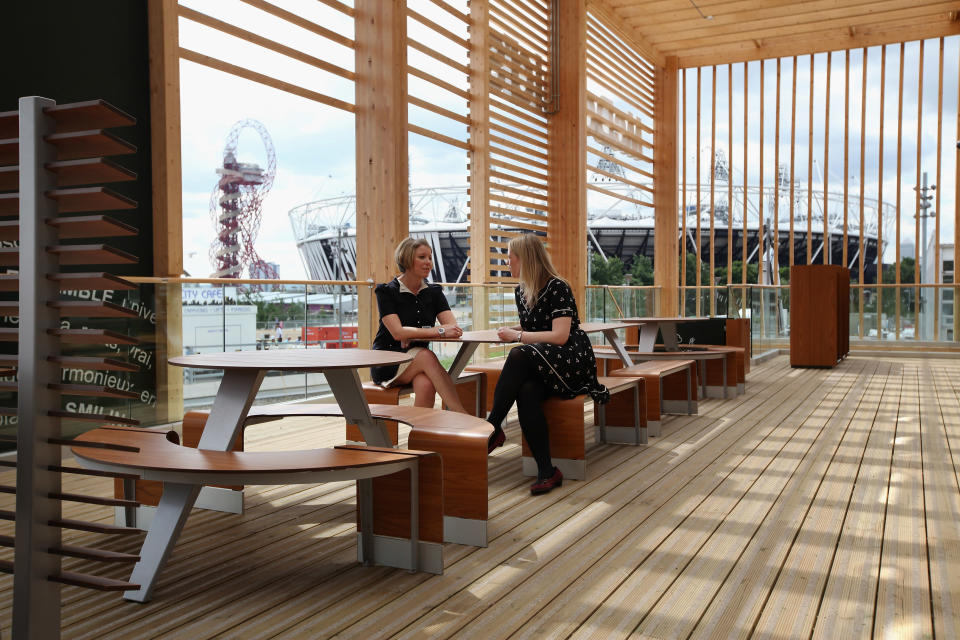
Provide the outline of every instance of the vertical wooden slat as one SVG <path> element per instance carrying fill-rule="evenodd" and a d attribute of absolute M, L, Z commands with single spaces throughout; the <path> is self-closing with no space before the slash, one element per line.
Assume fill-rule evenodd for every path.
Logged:
<path fill-rule="evenodd" d="M 846 50 L 845 54 L 844 79 L 844 143 L 843 158 L 844 168 L 843 177 L 843 218 L 842 241 L 842 264 L 846 269 L 850 267 L 848 260 L 848 250 L 849 182 L 849 162 L 850 108 L 850 50 Z"/>
<path fill-rule="evenodd" d="M 826 72 L 824 135 L 823 195 L 822 199 L 823 225 L 822 264 L 832 264 L 832 244 L 829 225 L 829 175 L 830 119 L 831 97 L 832 63 L 833 51 L 827 53 Z"/>
<path fill-rule="evenodd" d="M 883 295 L 883 188 L 884 164 L 885 130 L 886 60 L 887 46 L 881 46 L 881 54 L 879 122 L 878 165 L 878 194 L 877 199 L 878 203 L 877 244 L 878 249 L 877 264 L 877 322 L 878 338 L 883 339 L 882 323 L 883 317 L 882 299 Z"/>
<path fill-rule="evenodd" d="M 944 47 L 944 38 L 940 37 L 939 41 L 938 62 L 938 81 L 937 118 L 935 183 L 937 187 L 934 198 L 934 280 L 935 284 L 941 284 L 941 247 L 940 238 L 941 216 L 941 180 L 943 140 L 942 136 L 943 114 Z M 934 290 L 932 295 L 934 318 L 933 324 L 934 328 L 933 341 L 939 341 L 940 303 L 942 296 L 942 291 L 939 287 Z"/>
<path fill-rule="evenodd" d="M 696 153 L 695 157 L 696 195 L 696 227 L 695 232 L 696 260 L 694 265 L 696 270 L 695 279 L 695 316 L 701 316 L 702 237 L 701 232 L 701 185 L 702 181 L 701 172 L 702 159 L 701 154 L 702 139 L 701 128 L 702 78 L 701 67 L 697 67 L 696 116 Z"/>
<path fill-rule="evenodd" d="M 551 256 L 557 268 L 571 286 L 580 309 L 587 310 L 585 305 L 587 226 L 586 174 L 583 169 L 586 164 L 586 62 L 585 58 L 586 26 L 586 9 L 584 0 L 568 0 L 554 5 L 557 34 L 557 49 L 552 63 L 556 65 L 559 100 L 558 109 L 548 117 L 549 189 L 551 214 L 546 221 Z"/>
<path fill-rule="evenodd" d="M 781 119 L 781 58 L 776 59 L 776 83 L 774 149 L 774 199 L 773 222 L 771 230 L 772 234 L 773 266 L 773 279 L 771 284 L 780 285 L 779 270 L 779 208 L 780 186 L 780 141 Z M 777 297 L 779 301 L 779 288 L 776 292 Z"/>
<path fill-rule="evenodd" d="M 680 289 L 677 285 L 678 265 L 677 226 L 678 205 L 677 198 L 677 137 L 679 108 L 678 101 L 678 59 L 674 56 L 668 56 L 664 68 L 658 69 L 655 77 L 656 113 L 654 190 L 655 188 L 655 246 L 656 260 L 654 266 L 655 285 L 660 287 L 660 313 L 665 317 L 677 316 L 681 307 Z"/>
<path fill-rule="evenodd" d="M 960 203 L 960 145 L 956 145 L 955 154 L 955 172 L 957 176 L 954 180 L 954 233 L 953 254 L 954 272 L 953 279 L 954 283 L 958 283 L 957 275 L 958 271 L 957 267 L 960 256 L 960 206 L 956 203 Z M 955 342 L 960 342 L 960 312 L 958 312 L 958 301 L 960 301 L 960 286 L 953 286 L 953 337 Z M 958 109 L 955 132 L 958 143 L 960 141 L 960 109 Z M 956 103 L 960 105 L 960 64 L 958 64 L 958 91 Z"/>
<path fill-rule="evenodd" d="M 711 316 L 716 315 L 715 263 L 715 196 L 716 174 L 716 129 L 717 67 L 713 65 L 712 70 L 711 105 L 711 156 L 710 201 L 709 248 L 710 302 L 709 307 Z"/>
<path fill-rule="evenodd" d="M 812 229 L 813 207 L 813 146 L 814 130 L 813 126 L 814 122 L 814 57 L 812 53 L 809 57 L 810 61 L 809 70 L 810 77 L 808 99 L 808 155 L 807 178 L 807 229 L 806 252 L 806 264 L 811 264 L 812 260 Z"/>
<path fill-rule="evenodd" d="M 727 63 L 728 95 L 728 136 L 727 157 L 728 161 L 727 180 L 728 193 L 727 198 L 728 207 L 727 218 L 727 285 L 732 284 L 733 229 L 732 215 L 733 211 L 733 156 L 732 152 L 733 146 L 733 87 L 732 64 Z"/>
<path fill-rule="evenodd" d="M 151 176 L 153 188 L 153 232 L 154 276 L 177 278 L 183 273 L 182 177 L 178 16 L 176 0 L 150 0 L 148 5 L 150 77 L 151 143 Z M 182 354 L 182 298 L 179 283 L 157 286 L 157 336 L 165 336 L 157 341 L 156 362 L 161 363 L 156 369 L 158 395 L 157 418 L 161 423 L 179 421 L 183 415 L 183 374 L 179 369 L 165 364 L 170 357 Z"/>
<path fill-rule="evenodd" d="M 395 275 L 393 252 L 398 243 L 408 235 L 408 152 L 407 135 L 406 12 L 398 3 L 385 3 L 378 0 L 357 0 L 355 7 L 358 18 L 355 23 L 356 113 L 356 213 L 357 279 L 383 283 Z M 359 287 L 358 339 L 361 347 L 370 347 L 376 327 L 375 302 L 371 287 Z"/>
<path fill-rule="evenodd" d="M 744 124 L 742 134 L 743 138 L 743 225 L 742 248 L 742 272 L 741 283 L 744 287 L 747 283 L 748 248 L 748 167 L 748 132 L 749 96 L 748 63 L 744 61 L 744 86 L 743 90 L 744 102 Z"/>
<path fill-rule="evenodd" d="M 680 274 L 680 305 L 678 309 L 678 314 L 685 313 L 686 303 L 686 288 L 687 278 L 686 274 L 687 252 L 687 216 L 686 212 L 687 178 L 687 118 L 688 90 L 687 69 L 683 68 L 681 77 L 683 95 L 682 98 L 682 148 L 681 152 L 682 158 L 682 193 L 681 230 L 681 257 L 679 270 Z"/>
<path fill-rule="evenodd" d="M 859 330 L 858 337 L 864 338 L 864 305 L 865 297 L 864 293 L 866 252 L 864 227 L 865 223 L 865 170 L 866 160 L 865 156 L 866 142 L 866 108 L 867 86 L 868 50 L 865 46 L 862 51 L 860 134 L 860 150 L 859 159 L 860 167 L 859 180 L 860 184 L 859 193 L 859 246 L 858 271 L 859 297 Z"/>
<path fill-rule="evenodd" d="M 918 284 L 922 281 L 923 275 L 920 270 L 927 260 L 926 244 L 926 237 L 921 238 L 921 229 L 924 221 L 919 217 L 926 213 L 920 206 L 922 170 L 923 128 L 923 93 L 924 85 L 923 81 L 925 48 L 925 41 L 921 41 L 919 54 L 917 74 L 918 78 L 917 97 L 917 135 L 915 139 L 916 151 L 915 210 L 915 257 L 914 284 Z M 915 339 L 919 339 L 921 335 L 920 301 L 921 291 L 919 287 L 915 287 L 914 298 L 914 313 Z M 922 255 L 923 261 L 919 260 Z"/>
<path fill-rule="evenodd" d="M 797 89 L 798 57 L 794 56 L 793 60 L 791 102 L 791 123 L 790 146 L 790 198 L 789 213 L 790 217 L 789 226 L 789 267 L 795 265 L 795 246 L 794 229 L 795 211 L 796 139 L 796 123 L 797 107 L 796 103 Z"/>
<path fill-rule="evenodd" d="M 489 282 L 489 265 L 491 250 L 490 217 L 490 204 L 488 196 L 490 188 L 490 93 L 491 89 L 489 55 L 489 4 L 485 2 L 470 2 L 470 79 L 470 117 L 469 138 L 471 150 L 469 154 L 470 214 L 470 282 L 474 285 L 472 299 L 473 328 L 488 327 L 489 315 L 488 289 L 478 286 Z"/>
<path fill-rule="evenodd" d="M 758 223 L 757 230 L 758 284 L 765 284 L 763 271 L 764 267 L 764 175 L 765 168 L 764 159 L 765 133 L 765 64 L 766 60 L 760 60 L 759 120 L 759 157 L 758 162 L 759 166 L 758 173 Z"/>
<path fill-rule="evenodd" d="M 904 81 L 904 65 L 905 43 L 901 43 L 898 64 L 899 75 L 898 88 L 897 150 L 896 161 L 896 186 L 895 209 L 896 213 L 895 240 L 895 291 L 895 325 L 896 339 L 900 340 L 901 322 L 900 306 L 901 302 L 901 218 L 902 212 L 901 199 L 903 128 L 903 119 L 904 97 L 903 91 Z"/>

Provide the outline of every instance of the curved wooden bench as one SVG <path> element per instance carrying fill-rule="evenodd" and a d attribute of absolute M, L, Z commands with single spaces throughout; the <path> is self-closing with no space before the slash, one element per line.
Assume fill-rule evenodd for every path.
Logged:
<path fill-rule="evenodd" d="M 177 445 L 174 432 L 110 426 L 98 428 L 78 436 L 71 448 L 74 456 L 85 468 L 130 473 L 179 489 L 185 485 L 228 484 L 298 484 L 353 480 L 357 482 L 359 530 L 358 559 L 365 563 L 442 573 L 441 521 L 442 477 L 440 456 L 432 452 L 364 447 L 354 445 L 326 449 L 274 452 L 217 451 L 196 449 Z M 149 599 L 158 573 L 184 522 L 171 522 L 161 508 L 150 530 L 158 529 L 158 539 L 169 531 L 169 547 L 157 548 L 149 532 L 130 581 L 142 585 L 139 590 L 124 593 L 128 599 L 143 601 Z M 403 538 L 404 557 L 398 558 L 396 546 L 383 554 L 374 537 L 392 535 Z M 387 516 L 379 512 L 390 511 L 388 522 L 394 525 L 388 530 L 378 530 L 375 515 Z M 421 559 L 421 540 L 435 543 L 429 558 Z"/>
<path fill-rule="evenodd" d="M 369 409 L 374 418 L 402 422 L 410 427 L 408 442 L 409 448 L 437 452 L 443 461 L 443 541 L 487 547 L 488 493 L 487 441 L 493 430 L 485 419 L 443 410 L 385 404 L 370 404 Z M 298 416 L 343 417 L 340 408 L 334 404 L 288 404 L 251 407 L 245 426 Z M 202 427 L 206 414 L 202 412 L 190 412 L 185 416 L 184 427 L 189 423 Z"/>
<path fill-rule="evenodd" d="M 472 407 L 474 416 L 481 417 L 485 416 L 483 409 L 483 401 L 485 394 L 485 379 L 481 374 L 467 372 L 461 374 L 455 382 L 455 388 L 462 403 L 468 410 Z M 372 382 L 365 382 L 361 385 L 368 404 L 399 405 L 401 398 L 409 396 L 413 391 L 412 386 L 397 386 L 386 388 Z M 350 442 L 363 443 L 363 438 L 356 424 L 347 422 L 346 427 L 346 440 Z M 394 445 L 399 443 L 398 422 L 394 420 L 385 420 L 385 426 Z"/>
<path fill-rule="evenodd" d="M 610 360 L 606 361 L 607 375 L 611 377 L 640 377 L 646 381 L 646 417 L 648 428 L 653 436 L 659 436 L 664 403 L 664 390 L 668 380 L 674 376 L 683 378 L 684 386 L 687 391 L 687 413 L 695 414 L 693 394 L 696 366 L 693 360 L 675 359 L 677 360 L 654 360 L 643 362 L 627 367 L 621 367 L 619 361 Z M 612 397 L 607 411 L 613 421 L 623 422 L 623 414 L 633 409 L 617 397 Z"/>

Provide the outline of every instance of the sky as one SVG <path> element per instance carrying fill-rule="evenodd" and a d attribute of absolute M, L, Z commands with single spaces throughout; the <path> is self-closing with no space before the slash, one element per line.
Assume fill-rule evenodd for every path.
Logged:
<path fill-rule="evenodd" d="M 208 253 L 216 230 L 209 206 L 226 140 L 233 125 L 248 118 L 260 121 L 269 133 L 277 161 L 276 179 L 263 204 L 261 227 L 255 245 L 261 259 L 279 264 L 282 279 L 308 278 L 298 252 L 288 213 L 293 207 L 317 200 L 355 193 L 354 119 L 353 114 L 181 59 L 181 101 L 184 232 L 184 269 L 194 277 L 207 277 L 215 270 Z M 352 103 L 352 82 L 181 18 L 181 46 Z M 354 51 L 236 0 L 181 0 L 182 5 L 285 44 L 352 71 Z M 884 200 L 892 204 L 895 190 L 898 47 L 887 48 L 887 77 L 879 81 L 879 48 L 868 50 L 866 194 L 875 197 L 880 94 L 885 94 Z M 410 134 L 410 187 L 468 186 L 466 151 Z M 942 158 L 945 183 L 954 184 L 957 94 L 958 38 L 947 39 Z M 843 168 L 844 53 L 834 54 L 831 84 L 829 182 L 833 188 L 841 188 Z M 902 152 L 901 207 L 912 207 L 916 167 L 917 73 L 904 81 L 904 146 Z M 809 56 L 798 59 L 796 180 L 806 181 L 808 124 Z M 274 4 L 351 37 L 353 27 L 345 16 L 314 0 L 272 0 Z M 814 158 L 821 174 L 827 160 L 822 153 L 825 110 L 826 54 L 814 56 Z M 850 158 L 851 188 L 858 184 L 861 51 L 851 52 L 851 141 Z M 926 46 L 922 119 L 925 138 L 936 133 L 937 41 Z M 775 61 L 765 63 L 765 182 L 771 185 L 774 174 Z M 749 64 L 748 104 L 751 111 L 748 174 L 755 183 L 759 161 L 759 62 Z M 743 64 L 733 66 L 734 149 L 728 150 L 735 176 L 742 176 Z M 463 114 L 467 108 L 463 100 L 421 80 L 409 78 L 410 94 Z M 781 164 L 787 160 L 792 61 L 781 64 Z M 411 106 L 410 121 L 462 140 L 467 138 L 466 127 Z M 709 159 L 711 71 L 706 68 L 701 76 L 701 157 Z M 244 129 L 238 141 L 238 160 L 266 165 L 265 145 L 253 129 Z M 464 63 L 466 53 L 411 21 L 410 36 Z M 718 70 L 718 148 L 726 148 L 726 66 Z M 411 51 L 409 61 L 454 82 L 467 82 L 438 63 Z M 463 27 L 442 14 L 429 0 L 411 0 L 410 6 L 449 27 Z M 921 166 L 933 176 L 937 150 L 924 141 Z M 906 48 L 905 69 L 915 69 L 919 47 L 914 42 Z M 912 244 L 912 214 L 903 213 L 900 233 Z M 953 191 L 941 190 L 941 211 L 953 211 Z M 952 216 L 947 215 L 941 230 L 941 241 L 952 242 Z M 691 107 L 686 118 L 690 139 L 696 126 L 696 109 Z M 696 69 L 687 71 L 687 89 L 694 98 Z M 688 143 L 686 154 L 694 159 L 697 148 Z"/>

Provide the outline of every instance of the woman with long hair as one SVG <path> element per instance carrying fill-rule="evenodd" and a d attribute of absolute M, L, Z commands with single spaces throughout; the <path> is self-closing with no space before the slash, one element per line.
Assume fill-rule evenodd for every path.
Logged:
<path fill-rule="evenodd" d="M 511 274 L 520 280 L 514 294 L 521 324 L 498 329 L 498 335 L 502 341 L 522 343 L 511 350 L 495 388 L 492 409 L 487 419 L 495 429 L 488 442 L 488 452 L 504 444 L 506 438 L 501 425 L 515 401 L 517 405 L 521 429 L 538 467 L 538 479 L 530 487 L 532 494 L 545 493 L 562 484 L 563 475 L 552 463 L 549 444 L 549 428 L 540 404 L 551 395 L 569 398 L 586 393 L 599 403 L 609 402 L 609 391 L 597 381 L 595 357 L 592 346 L 585 332 L 581 329 L 575 300 L 569 285 L 558 275 L 541 240 L 535 234 L 526 234 L 512 239 L 507 247 Z"/>
<path fill-rule="evenodd" d="M 411 384 L 415 394 L 414 405 L 420 407 L 433 407 L 438 392 L 447 408 L 456 412 L 466 413 L 451 378 L 434 353 L 427 348 L 429 339 L 446 337 L 459 338 L 463 332 L 458 325 L 440 286 L 426 282 L 433 268 L 432 252 L 426 240 L 408 237 L 399 244 L 395 252 L 395 259 L 401 274 L 388 283 L 378 285 L 375 290 L 380 316 L 380 324 L 371 348 L 411 353 L 415 356 L 406 363 L 371 368 L 371 375 L 374 382 L 386 387 Z"/>

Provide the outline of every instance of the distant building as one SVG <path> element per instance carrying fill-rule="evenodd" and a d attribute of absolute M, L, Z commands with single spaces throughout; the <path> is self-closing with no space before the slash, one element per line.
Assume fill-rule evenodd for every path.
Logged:
<path fill-rule="evenodd" d="M 941 288 L 940 293 L 940 309 L 938 321 L 938 336 L 941 341 L 953 341 L 955 334 L 955 307 L 954 290 L 950 288 Z M 955 248 L 953 244 L 940 246 L 940 259 L 938 267 L 940 271 L 940 281 L 945 284 L 951 284 L 955 282 Z"/>

